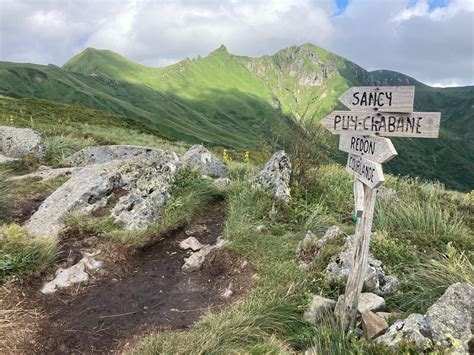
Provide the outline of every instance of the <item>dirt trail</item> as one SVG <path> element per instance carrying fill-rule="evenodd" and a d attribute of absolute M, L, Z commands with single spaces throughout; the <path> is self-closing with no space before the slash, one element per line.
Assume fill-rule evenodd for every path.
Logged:
<path fill-rule="evenodd" d="M 113 251 L 122 255 L 122 260 L 115 264 L 107 263 L 106 269 L 91 282 L 73 289 L 62 290 L 52 296 L 46 296 L 39 293 L 39 284 L 19 287 L 8 295 L 11 308 L 21 302 L 21 309 L 34 309 L 36 314 L 23 312 L 13 327 L 31 328 L 26 334 L 22 334 L 20 329 L 13 329 L 12 336 L 17 330 L 21 336 L 12 344 L 8 344 L 8 336 L 0 343 L 0 351 L 17 352 L 40 353 L 103 353 L 119 349 L 134 337 L 154 330 L 177 329 L 186 329 L 192 326 L 208 308 L 217 310 L 245 295 L 251 286 L 253 273 L 252 267 L 236 254 L 219 251 L 205 265 L 202 271 L 188 275 L 182 273 L 181 268 L 187 253 L 179 248 L 179 242 L 188 237 L 185 233 L 186 228 L 165 236 L 149 246 L 130 254 L 127 250 Z M 225 217 L 223 204 L 219 203 L 206 209 L 206 216 L 195 220 L 189 227 L 204 224 L 208 230 L 194 235 L 202 243 L 213 244 L 223 232 Z M 234 294 L 229 301 L 222 298 L 221 294 L 232 280 Z M 78 242 L 72 238 L 66 242 L 70 244 Z M 68 253 L 73 255 L 78 253 L 71 249 Z"/>

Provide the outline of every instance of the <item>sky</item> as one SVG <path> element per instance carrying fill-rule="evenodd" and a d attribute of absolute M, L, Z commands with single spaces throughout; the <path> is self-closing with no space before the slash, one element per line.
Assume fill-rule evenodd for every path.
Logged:
<path fill-rule="evenodd" d="M 312 43 L 341 55 L 369 70 L 386 69 L 402 72 L 432 86 L 451 86 L 474 85 L 474 0 L 230 0 L 176 0 L 0 0 L 0 60 L 62 65 L 71 57 L 88 47 L 113 50 L 135 61 L 151 66 L 161 66 L 171 64 L 188 57 L 205 56 L 223 43 L 232 54 L 254 56 L 272 54 L 283 48 L 296 44 Z"/>

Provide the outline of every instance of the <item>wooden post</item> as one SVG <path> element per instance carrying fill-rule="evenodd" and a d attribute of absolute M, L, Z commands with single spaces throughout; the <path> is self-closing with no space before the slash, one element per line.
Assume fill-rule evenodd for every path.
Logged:
<path fill-rule="evenodd" d="M 337 313 L 344 328 L 350 327 L 354 326 L 357 313 L 358 300 L 363 287 L 364 279 L 367 267 L 373 217 L 375 209 L 376 194 L 376 190 L 364 185 L 364 208 L 362 217 L 357 223 L 354 244 L 354 253 L 352 259 L 352 264 L 349 273 L 343 303 L 338 308 Z"/>

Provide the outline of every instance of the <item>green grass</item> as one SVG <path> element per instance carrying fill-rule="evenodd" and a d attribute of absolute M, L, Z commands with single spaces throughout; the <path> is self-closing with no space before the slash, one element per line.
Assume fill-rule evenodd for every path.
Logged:
<path fill-rule="evenodd" d="M 14 224 L 0 226 L 0 232 L 3 236 L 0 240 L 0 282 L 11 277 L 20 277 L 32 274 L 36 274 L 44 270 L 51 265 L 54 260 L 57 250 L 57 245 L 55 240 L 46 236 L 32 239 L 34 238 L 29 237 L 23 228 Z"/>
<path fill-rule="evenodd" d="M 11 209 L 12 203 L 11 186 L 7 179 L 10 174 L 8 170 L 3 167 L 0 167 L 0 224 L 8 221 L 10 216 Z"/>

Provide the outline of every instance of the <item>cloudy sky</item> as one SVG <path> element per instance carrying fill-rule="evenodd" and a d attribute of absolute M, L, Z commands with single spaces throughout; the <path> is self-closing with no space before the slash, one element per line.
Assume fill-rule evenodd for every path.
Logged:
<path fill-rule="evenodd" d="M 261 0 L 235 0 L 229 1 L 205 0 L 0 0 L 0 60 L 62 65 L 67 59 L 88 47 L 111 49 L 145 65 L 158 66 L 174 63 L 185 57 L 204 56 L 223 43 L 231 53 L 254 56 L 273 53 L 285 47 L 309 42 L 323 47 L 354 61 L 369 70 L 386 69 L 399 71 L 432 85 L 441 86 L 474 85 L 474 0 Z"/>

